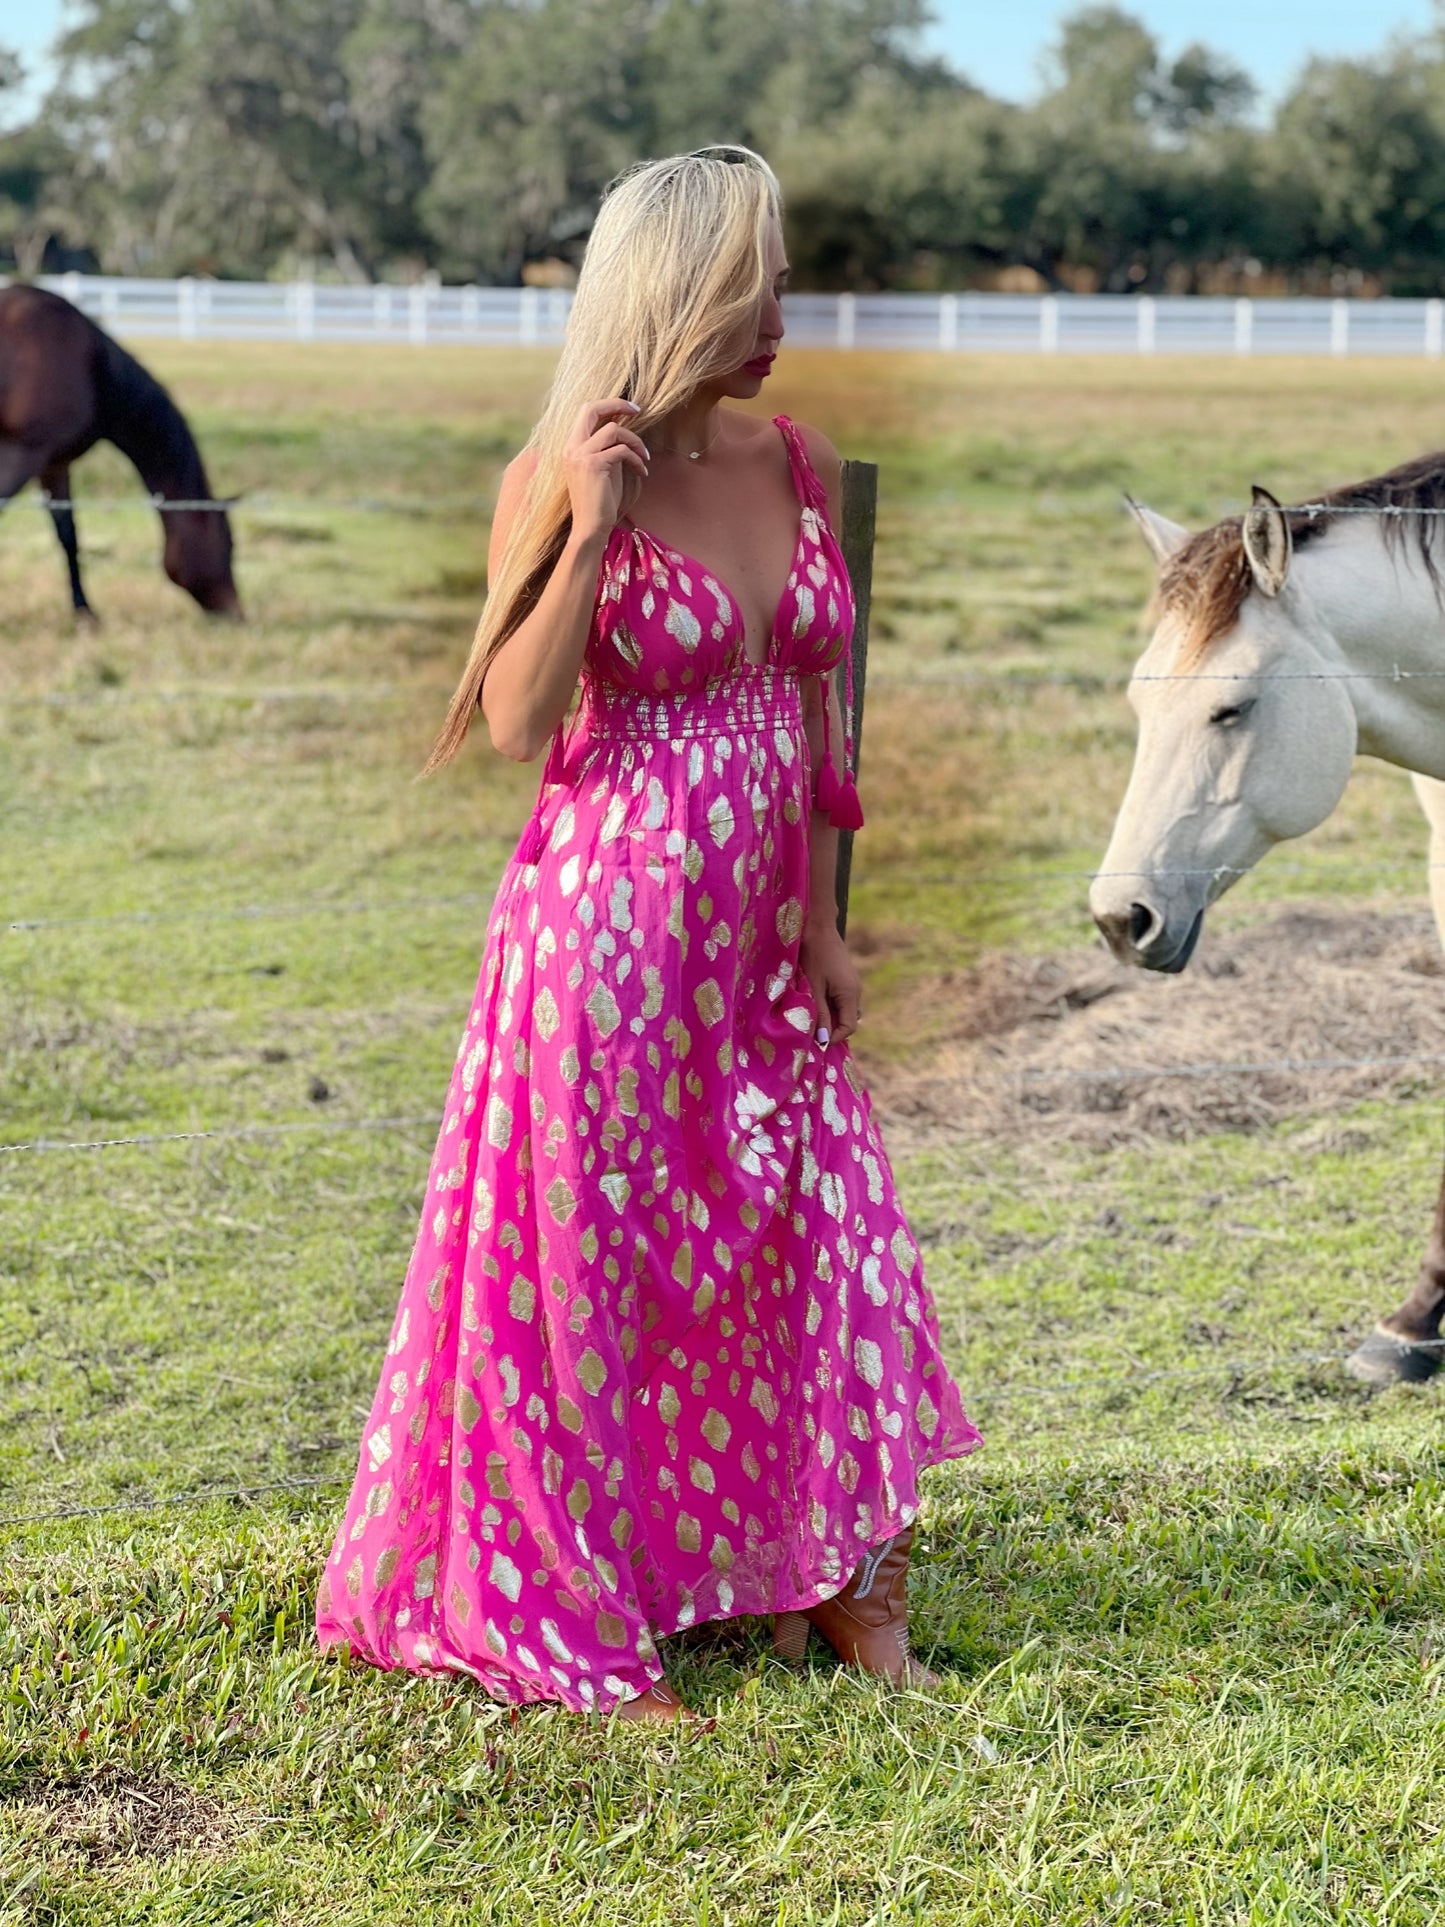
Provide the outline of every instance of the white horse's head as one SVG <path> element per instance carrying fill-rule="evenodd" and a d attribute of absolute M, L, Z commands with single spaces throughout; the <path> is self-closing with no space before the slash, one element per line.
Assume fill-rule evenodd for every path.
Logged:
<path fill-rule="evenodd" d="M 1339 653 L 1291 567 L 1293 548 L 1289 518 L 1272 496 L 1256 488 L 1252 510 L 1195 536 L 1138 504 L 1128 504 L 1161 568 L 1158 626 L 1135 670 L 1128 695 L 1140 722 L 1135 764 L 1110 844 L 1090 893 L 1090 909 L 1117 958 L 1166 973 L 1183 971 L 1193 953 L 1208 907 L 1278 841 L 1305 834 L 1332 813 L 1348 780 L 1356 747 L 1356 715 L 1346 684 L 1338 675 Z"/>

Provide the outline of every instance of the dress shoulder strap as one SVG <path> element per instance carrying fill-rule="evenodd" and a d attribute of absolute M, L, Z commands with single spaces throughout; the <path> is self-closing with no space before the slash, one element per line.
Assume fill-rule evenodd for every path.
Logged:
<path fill-rule="evenodd" d="M 812 508 L 827 519 L 827 498 L 826 491 L 808 456 L 805 439 L 794 422 L 784 414 L 774 418 L 774 423 L 784 439 L 795 489 L 804 505 Z"/>

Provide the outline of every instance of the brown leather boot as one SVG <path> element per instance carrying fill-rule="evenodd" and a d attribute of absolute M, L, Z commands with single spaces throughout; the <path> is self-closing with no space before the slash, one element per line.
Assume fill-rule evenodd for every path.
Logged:
<path fill-rule="evenodd" d="M 805 1653 L 810 1628 L 819 1632 L 843 1662 L 884 1677 L 896 1684 L 930 1689 L 940 1684 L 939 1678 L 910 1655 L 906 1599 L 906 1578 L 914 1532 L 910 1526 L 890 1541 L 871 1550 L 841 1592 L 807 1611 L 778 1614 L 774 1619 L 773 1642 L 775 1654 L 787 1660 L 801 1660 Z"/>
<path fill-rule="evenodd" d="M 619 1704 L 610 1716 L 622 1722 L 670 1724 L 680 1720 L 693 1720 L 697 1717 L 664 1679 L 654 1683 L 640 1695 Z"/>

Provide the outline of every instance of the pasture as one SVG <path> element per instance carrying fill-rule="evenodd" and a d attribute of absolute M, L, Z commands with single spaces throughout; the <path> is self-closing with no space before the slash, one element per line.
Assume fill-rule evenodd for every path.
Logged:
<path fill-rule="evenodd" d="M 475 617 L 491 493 L 544 388 L 549 358 L 517 352 L 140 344 L 189 413 L 219 491 L 249 490 L 236 525 L 245 628 L 211 627 L 159 575 L 154 517 L 102 507 L 138 491 L 108 450 L 76 473 L 96 631 L 72 628 L 49 522 L 25 504 L 0 518 L 0 1142 L 252 1129 L 256 1134 L 0 1159 L 0 1924 L 343 1927 L 572 1921 L 600 1927 L 1388 1923 L 1436 1920 L 1445 1793 L 1445 1477 L 1435 1388 L 1366 1395 L 1335 1362 L 1414 1274 L 1438 1171 L 1438 1065 L 1165 1080 L 1111 1076 L 1122 1065 L 1445 1052 L 1420 822 L 1404 776 L 1364 764 L 1332 823 L 1267 863 L 1225 900 L 1190 978 L 1117 985 L 1091 944 L 1083 899 L 1126 776 L 1133 729 L 1121 690 L 1151 577 L 1120 490 L 1192 524 L 1241 505 L 1253 480 L 1294 498 L 1445 441 L 1439 371 L 1423 364 L 1010 361 L 786 353 L 767 399 L 882 466 L 882 509 L 851 931 L 869 981 L 864 1049 L 959 1376 L 988 1450 L 932 1479 L 914 1585 L 915 1639 L 947 1676 L 942 1696 L 890 1698 L 823 1661 L 796 1678 L 767 1658 L 762 1634 L 716 1633 L 670 1654 L 669 1671 L 713 1730 L 612 1736 L 548 1711 L 514 1718 L 463 1687 L 350 1670 L 312 1650 L 311 1595 L 375 1380 L 494 884 L 538 778 L 476 748 L 441 779 L 414 780 Z M 1078 1075 L 1026 1087 L 1017 1071 L 1053 1066 Z"/>

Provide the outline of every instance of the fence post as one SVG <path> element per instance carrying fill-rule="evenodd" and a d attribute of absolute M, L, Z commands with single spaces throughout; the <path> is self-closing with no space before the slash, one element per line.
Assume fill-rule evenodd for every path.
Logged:
<path fill-rule="evenodd" d="M 860 754 L 866 682 L 868 637 L 876 519 L 878 472 L 875 463 L 847 460 L 842 463 L 842 507 L 841 546 L 854 592 L 856 615 L 851 649 L 853 690 L 852 721 L 855 775 Z M 846 935 L 854 833 L 846 830 L 839 833 L 835 881 L 840 935 Z"/>
<path fill-rule="evenodd" d="M 296 338 L 301 341 L 310 341 L 314 339 L 315 329 L 315 285 L 307 279 L 295 284 L 295 308 Z"/>
<path fill-rule="evenodd" d="M 1430 299 L 1425 303 L 1424 326 L 1424 353 L 1430 359 L 1439 359 L 1442 352 L 1442 334 L 1445 330 L 1441 323 L 1445 321 L 1445 306 L 1440 299 Z"/>
<path fill-rule="evenodd" d="M 946 294 L 941 297 L 939 316 L 939 349 L 948 353 L 957 349 L 958 342 L 958 302 L 955 294 Z"/>
<path fill-rule="evenodd" d="M 1349 354 L 1349 305 L 1346 299 L 1336 299 L 1331 303 L 1330 354 L 1338 358 Z"/>
<path fill-rule="evenodd" d="M 837 320 L 837 347 L 844 349 L 851 349 L 855 346 L 856 324 L 856 297 L 850 293 L 844 293 L 838 297 Z"/>
<path fill-rule="evenodd" d="M 463 335 L 468 339 L 474 339 L 479 331 L 479 316 L 480 310 L 479 291 L 476 284 L 468 284 L 462 289 L 461 312 L 461 323 Z"/>
<path fill-rule="evenodd" d="M 1059 303 L 1057 295 L 1046 295 L 1040 299 L 1039 322 L 1039 350 L 1046 354 L 1057 353 L 1059 349 L 1060 327 Z"/>
<path fill-rule="evenodd" d="M 176 281 L 177 313 L 177 331 L 181 338 L 194 339 L 197 333 L 196 316 L 195 283 L 191 277 L 182 277 Z"/>
<path fill-rule="evenodd" d="M 424 345 L 427 340 L 428 326 L 427 299 L 429 291 L 425 283 L 417 282 L 409 290 L 409 339 L 413 345 Z"/>
<path fill-rule="evenodd" d="M 1252 354 L 1253 340 L 1254 306 L 1250 298 L 1239 298 L 1234 303 L 1234 351 L 1237 356 L 1248 356 Z"/>
<path fill-rule="evenodd" d="M 1137 346 L 1139 354 L 1152 354 L 1156 351 L 1157 331 L 1157 314 L 1155 297 L 1145 295 L 1138 297 L 1137 326 Z"/>

